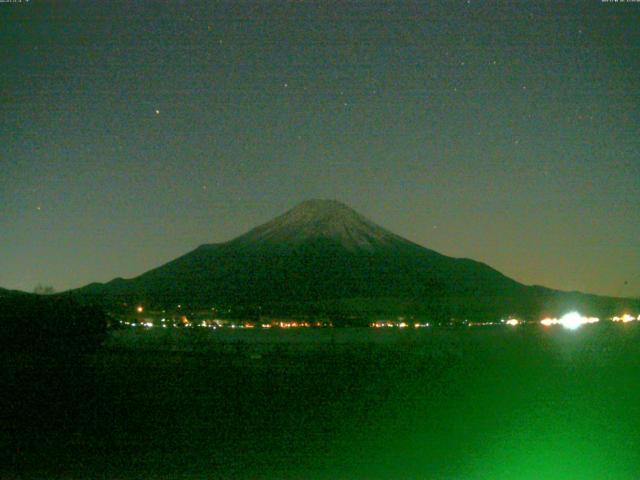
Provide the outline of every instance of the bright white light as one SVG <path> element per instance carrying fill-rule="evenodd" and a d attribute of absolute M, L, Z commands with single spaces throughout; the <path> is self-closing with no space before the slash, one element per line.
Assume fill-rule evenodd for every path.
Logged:
<path fill-rule="evenodd" d="M 582 317 L 579 313 L 575 312 L 571 312 L 564 315 L 559 321 L 563 327 L 569 329 L 574 330 L 580 327 L 581 325 L 591 323 L 595 323 L 599 321 L 599 319 L 595 317 Z"/>
<path fill-rule="evenodd" d="M 505 322 L 508 325 L 513 326 L 517 326 L 520 322 L 516 319 L 510 319 Z"/>
<path fill-rule="evenodd" d="M 555 318 L 550 318 L 548 317 L 540 321 L 541 325 L 548 326 L 559 324 L 568 329 L 574 330 L 585 324 L 594 323 L 598 322 L 600 320 L 595 317 L 585 317 L 581 315 L 577 312 L 571 312 L 566 314 L 559 319 Z"/>
<path fill-rule="evenodd" d="M 576 312 L 572 312 L 564 315 L 560 320 L 561 325 L 567 329 L 571 329 L 573 330 L 578 328 L 582 325 L 581 316 Z"/>

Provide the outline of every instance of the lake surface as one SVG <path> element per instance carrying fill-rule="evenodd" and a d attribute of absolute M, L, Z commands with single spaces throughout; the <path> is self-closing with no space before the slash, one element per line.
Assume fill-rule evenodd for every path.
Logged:
<path fill-rule="evenodd" d="M 45 363 L 31 359 L 13 360 L 8 377 L 7 428 L 4 433 L 3 476 L 19 478 L 218 479 L 637 479 L 640 471 L 640 325 L 597 324 L 570 331 L 557 327 L 481 327 L 458 330 L 441 329 L 399 330 L 349 329 L 249 330 L 126 330 L 113 333 L 98 354 L 73 362 Z"/>

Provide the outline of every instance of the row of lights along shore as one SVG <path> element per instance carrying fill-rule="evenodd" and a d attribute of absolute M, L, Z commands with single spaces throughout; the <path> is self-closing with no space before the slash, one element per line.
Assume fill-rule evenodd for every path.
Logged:
<path fill-rule="evenodd" d="M 280 328 L 284 329 L 295 328 L 326 327 L 333 327 L 332 323 L 328 321 L 307 321 L 283 320 L 264 322 L 217 320 L 205 320 L 196 323 L 190 320 L 183 314 L 179 319 L 168 320 L 162 317 L 161 322 L 162 328 L 173 327 L 199 327 L 215 329 L 219 328 L 246 329 L 259 328 L 263 329 Z M 470 327 L 498 325 L 503 324 L 512 327 L 522 325 L 539 324 L 545 327 L 560 325 L 567 329 L 574 330 L 584 325 L 597 323 L 601 320 L 596 317 L 586 317 L 574 311 L 566 314 L 559 318 L 544 318 L 538 322 L 523 321 L 516 318 L 503 319 L 499 322 L 471 322 L 464 320 L 462 324 Z M 426 328 L 432 325 L 427 322 L 411 322 L 400 316 L 397 320 L 382 320 L 371 322 L 369 326 L 376 329 L 389 328 Z M 628 323 L 640 320 L 640 315 L 636 316 L 626 313 L 621 316 L 614 316 L 608 320 L 617 323 Z M 157 326 L 151 319 L 136 321 L 121 321 L 122 324 L 134 327 L 145 327 L 149 328 Z M 141 315 L 144 311 L 144 306 L 136 306 L 136 312 Z M 451 322 L 457 325 L 459 322 Z"/>

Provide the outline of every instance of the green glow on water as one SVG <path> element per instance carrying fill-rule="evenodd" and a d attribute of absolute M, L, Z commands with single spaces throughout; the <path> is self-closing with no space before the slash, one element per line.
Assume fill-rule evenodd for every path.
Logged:
<path fill-rule="evenodd" d="M 150 331 L 136 333 L 127 329 L 112 338 L 113 351 L 100 354 L 86 373 L 96 389 L 76 409 L 92 422 L 85 425 L 81 445 L 58 435 L 56 444 L 39 443 L 33 455 L 66 467 L 70 478 L 93 478 L 111 468 L 106 478 L 202 478 L 344 480 L 428 479 L 443 480 L 637 480 L 640 469 L 640 326 L 593 324 L 574 331 L 561 328 L 531 327 L 398 332 L 365 330 L 229 333 Z M 261 345 L 248 341 L 258 335 L 269 340 Z M 222 339 L 243 339 L 243 343 L 216 342 Z M 326 342 L 324 335 L 335 335 L 335 342 Z"/>
<path fill-rule="evenodd" d="M 347 437 L 365 448 L 356 450 L 345 441 L 345 463 L 353 464 L 338 478 L 431 478 L 451 480 L 540 479 L 636 479 L 640 466 L 640 370 L 637 335 L 586 327 L 578 331 L 560 330 L 541 334 L 528 332 L 511 339 L 496 335 L 462 347 L 466 351 L 458 357 L 451 357 L 449 366 L 438 374 L 425 375 L 428 385 L 412 383 L 422 375 L 404 379 L 392 396 L 380 404 L 374 420 L 360 426 L 358 434 Z"/>

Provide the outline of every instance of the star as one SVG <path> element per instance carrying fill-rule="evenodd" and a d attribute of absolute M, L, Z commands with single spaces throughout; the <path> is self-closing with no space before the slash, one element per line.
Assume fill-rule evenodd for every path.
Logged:
<path fill-rule="evenodd" d="M 156 115 L 159 115 L 160 114 L 160 110 L 158 109 L 156 109 L 155 112 Z"/>

